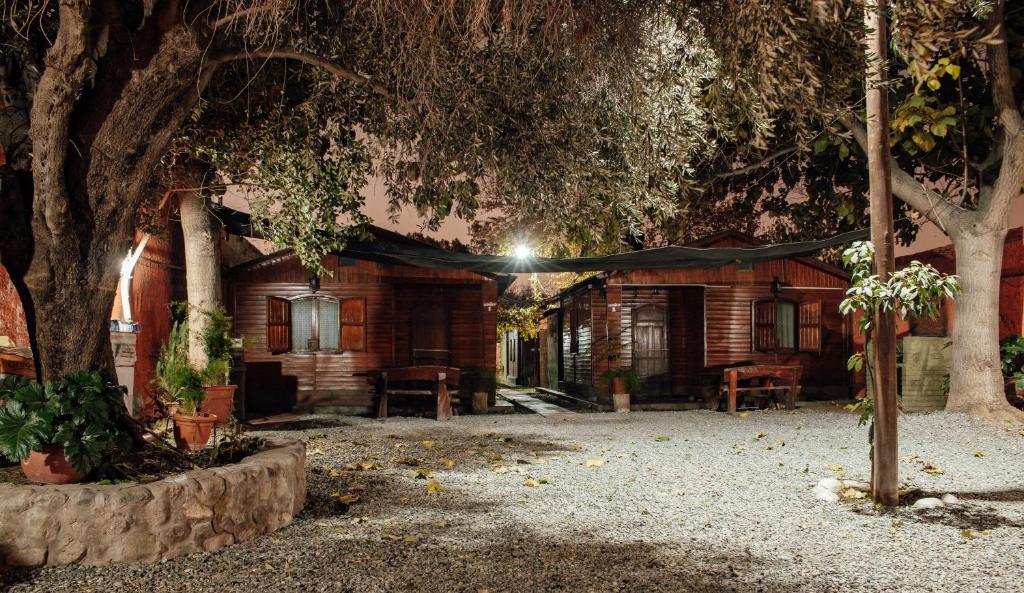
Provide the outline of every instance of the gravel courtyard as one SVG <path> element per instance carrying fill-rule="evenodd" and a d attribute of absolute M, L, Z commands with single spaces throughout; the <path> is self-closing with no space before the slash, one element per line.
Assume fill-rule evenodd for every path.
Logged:
<path fill-rule="evenodd" d="M 849 412 L 751 412 L 745 417 L 696 411 L 581 415 L 555 422 L 535 415 L 463 416 L 446 423 L 425 419 L 310 421 L 302 429 L 283 433 L 308 441 L 309 496 L 306 509 L 291 527 L 249 543 L 153 565 L 58 568 L 9 572 L 0 581 L 9 591 L 90 592 L 422 591 L 426 592 L 581 591 L 677 592 L 700 591 L 1024 591 L 1024 436 L 1015 431 L 975 427 L 962 416 L 939 413 L 900 418 L 901 479 L 907 486 L 938 494 L 954 493 L 961 501 L 944 509 L 878 512 L 867 501 L 823 502 L 812 496 L 812 487 L 823 477 L 868 478 L 866 432 Z"/>

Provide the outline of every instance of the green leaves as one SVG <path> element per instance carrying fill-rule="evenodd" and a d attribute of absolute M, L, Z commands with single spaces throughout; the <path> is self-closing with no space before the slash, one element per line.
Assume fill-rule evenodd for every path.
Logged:
<path fill-rule="evenodd" d="M 32 381 L 5 382 L 0 388 L 0 399 L 6 399 L 8 403 L 0 411 L 0 454 L 13 461 L 20 461 L 47 445 L 63 446 L 66 458 L 82 473 L 87 473 L 101 464 L 108 452 L 116 448 L 127 449 L 133 444 L 125 428 L 126 409 L 123 400 L 124 388 L 104 380 L 98 372 L 79 372 L 66 375 L 60 379 L 41 385 Z"/>

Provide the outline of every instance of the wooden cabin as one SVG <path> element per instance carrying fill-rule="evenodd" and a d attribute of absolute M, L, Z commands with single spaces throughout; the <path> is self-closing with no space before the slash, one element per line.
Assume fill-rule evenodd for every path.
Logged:
<path fill-rule="evenodd" d="M 477 367 L 495 373 L 496 303 L 499 291 L 499 276 L 465 271 L 434 269 L 354 259 L 332 255 L 324 262 L 328 273 L 313 279 L 289 249 L 232 268 L 227 274 L 228 308 L 234 319 L 234 332 L 245 337 L 246 405 L 249 415 L 300 409 L 368 410 L 372 402 L 365 374 L 375 370 L 416 365 L 433 364 L 462 368 Z M 389 232 L 389 239 L 412 241 Z"/>
<path fill-rule="evenodd" d="M 633 401 L 671 401 L 702 397 L 710 373 L 720 377 L 722 367 L 743 363 L 796 364 L 803 366 L 803 399 L 851 397 L 854 379 L 845 366 L 852 349 L 852 324 L 837 311 L 849 283 L 847 272 L 810 257 L 794 258 L 708 269 L 697 268 L 606 272 L 576 284 L 548 301 L 540 343 L 540 375 L 543 386 L 597 400 L 608 397 L 602 375 L 611 368 L 632 367 L 643 385 Z M 760 244 L 752 238 L 735 232 L 724 232 L 687 245 L 701 248 L 750 247 Z"/>

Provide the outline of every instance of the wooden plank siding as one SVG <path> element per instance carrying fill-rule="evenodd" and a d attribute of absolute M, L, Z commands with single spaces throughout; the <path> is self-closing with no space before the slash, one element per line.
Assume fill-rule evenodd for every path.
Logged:
<path fill-rule="evenodd" d="M 324 265 L 330 273 L 322 276 L 317 294 L 338 299 L 361 298 L 366 300 L 365 325 L 366 345 L 364 351 L 271 354 L 267 341 L 267 301 L 269 297 L 292 298 L 310 294 L 307 273 L 291 254 L 281 254 L 234 270 L 229 281 L 233 298 L 234 331 L 247 337 L 246 363 L 280 362 L 282 375 L 297 377 L 298 389 L 296 407 L 305 408 L 319 404 L 369 406 L 371 401 L 364 373 L 368 371 L 410 364 L 410 329 L 415 321 L 415 307 L 426 298 L 442 298 L 448 313 L 448 338 L 452 366 L 478 366 L 494 370 L 495 312 L 486 310 L 485 303 L 496 301 L 497 285 L 495 278 L 470 272 L 426 269 L 328 257 Z"/>
<path fill-rule="evenodd" d="M 756 263 L 745 267 L 733 265 L 709 269 L 674 269 L 609 272 L 561 294 L 558 301 L 563 322 L 559 332 L 563 353 L 561 360 L 563 389 L 606 397 L 600 378 L 607 369 L 633 367 L 633 335 L 634 311 L 652 305 L 665 308 L 669 376 L 647 386 L 652 394 L 640 394 L 641 399 L 657 399 L 667 380 L 671 396 L 699 394 L 701 372 L 707 367 L 746 361 L 779 364 L 801 364 L 804 368 L 804 397 L 847 397 L 852 394 L 853 379 L 846 369 L 846 360 L 852 348 L 850 324 L 837 311 L 849 282 L 844 271 L 808 257 Z M 752 302 L 774 297 L 770 287 L 776 278 L 782 286 L 779 299 L 815 303 L 806 310 L 821 310 L 821 351 L 755 352 L 752 336 Z M 589 315 L 580 315 L 579 356 L 571 355 L 572 331 L 570 316 L 584 303 L 590 305 Z M 694 246 L 707 247 L 745 247 L 757 244 L 742 237 L 728 235 Z M 613 345 L 617 336 L 619 344 L 616 360 L 608 361 L 604 355 L 609 339 Z M 557 315 L 550 315 L 547 323 L 557 323 Z M 805 341 L 810 341 L 809 329 L 804 328 Z M 596 355 L 586 355 L 591 345 Z"/>

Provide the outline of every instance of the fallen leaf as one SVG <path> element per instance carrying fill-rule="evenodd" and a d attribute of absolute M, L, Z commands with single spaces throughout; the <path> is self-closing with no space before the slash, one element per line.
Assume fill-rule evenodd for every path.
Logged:
<path fill-rule="evenodd" d="M 755 440 L 761 439 L 767 436 L 767 433 L 763 432 L 758 432 L 755 436 Z"/>
<path fill-rule="evenodd" d="M 927 463 L 922 466 L 921 470 L 925 472 L 932 475 L 940 475 L 944 474 L 944 470 L 930 463 Z"/>
<path fill-rule="evenodd" d="M 656 436 L 655 439 L 658 442 L 667 442 L 671 440 L 671 437 L 663 435 L 659 435 L 661 436 Z"/>
<path fill-rule="evenodd" d="M 341 472 L 335 469 L 331 469 L 329 472 L 329 476 L 332 477 L 336 478 L 341 476 Z"/>
<path fill-rule="evenodd" d="M 828 466 L 828 470 L 829 469 L 834 472 L 841 472 L 845 470 L 844 466 L 836 464 L 833 464 Z"/>
<path fill-rule="evenodd" d="M 976 451 L 973 455 L 977 458 L 981 458 L 987 456 L 987 453 L 983 451 Z"/>
<path fill-rule="evenodd" d="M 524 481 L 524 485 L 530 487 L 536 487 L 539 485 L 538 484 L 537 480 L 528 478 Z"/>
<path fill-rule="evenodd" d="M 346 504 L 353 504 L 359 500 L 359 494 L 343 494 L 340 492 L 336 491 L 332 492 L 330 496 L 339 502 Z"/>
<path fill-rule="evenodd" d="M 432 470 L 425 468 L 419 468 L 415 473 L 415 479 L 422 479 L 424 480 L 430 478 L 432 474 Z"/>
<path fill-rule="evenodd" d="M 971 540 L 976 538 L 976 536 L 971 529 L 962 529 L 960 533 L 965 539 Z"/>
<path fill-rule="evenodd" d="M 431 440 L 423 440 L 420 444 L 427 448 L 431 448 L 435 445 L 435 441 Z"/>
<path fill-rule="evenodd" d="M 896 528 L 900 527 L 904 525 L 904 521 L 901 519 L 896 519 L 892 521 L 892 527 Z"/>
<path fill-rule="evenodd" d="M 426 486 L 426 492 L 432 494 L 438 494 L 446 490 L 440 483 L 435 480 L 431 480 Z"/>
<path fill-rule="evenodd" d="M 866 498 L 867 494 L 863 491 L 855 488 L 845 488 L 839 494 L 844 498 L 854 500 Z"/>
<path fill-rule="evenodd" d="M 605 465 L 605 459 L 595 458 L 593 459 L 588 459 L 584 462 L 586 467 L 599 467 Z"/>
<path fill-rule="evenodd" d="M 508 468 L 502 465 L 498 465 L 492 468 L 492 472 L 496 474 L 503 474 L 508 473 Z"/>
<path fill-rule="evenodd" d="M 315 448 L 309 451 L 309 455 L 316 456 L 321 456 L 325 453 L 319 448 Z"/>
<path fill-rule="evenodd" d="M 274 571 L 275 567 L 271 564 L 269 562 L 265 562 L 263 565 L 264 570 L 270 572 Z"/>
<path fill-rule="evenodd" d="M 440 459 L 442 464 L 449 468 L 453 468 L 455 465 L 455 461 L 451 459 L 447 458 Z"/>
<path fill-rule="evenodd" d="M 746 418 L 749 417 L 749 412 L 745 411 L 744 411 L 740 413 L 739 412 L 738 417 L 742 418 Z"/>

